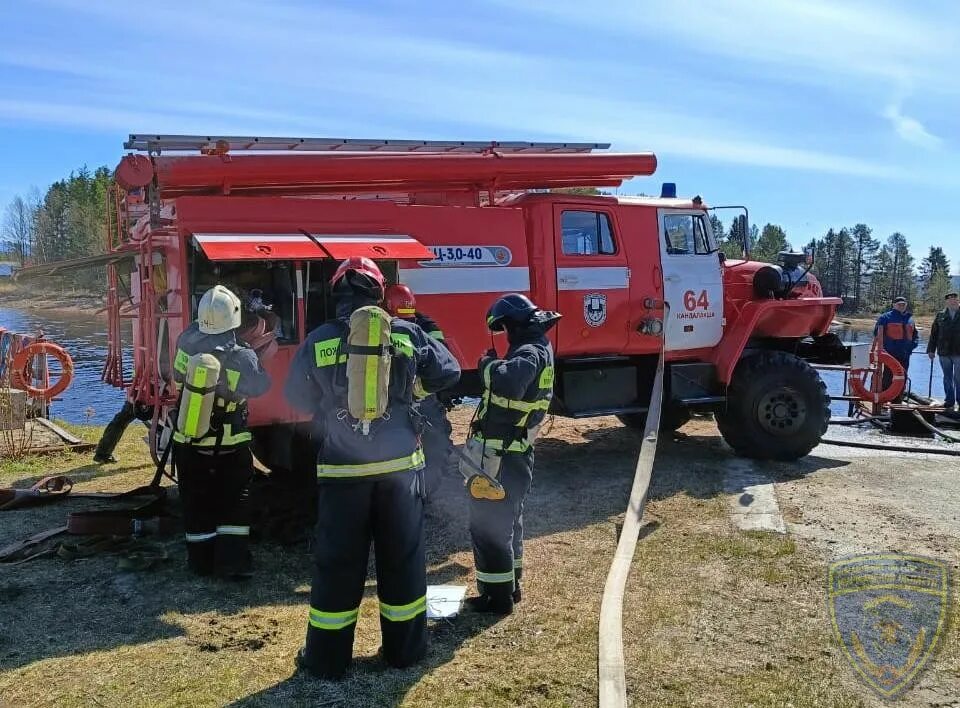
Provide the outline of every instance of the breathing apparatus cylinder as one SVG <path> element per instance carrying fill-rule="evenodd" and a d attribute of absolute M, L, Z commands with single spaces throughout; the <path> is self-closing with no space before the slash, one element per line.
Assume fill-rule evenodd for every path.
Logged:
<path fill-rule="evenodd" d="M 389 387 L 392 357 L 391 336 L 391 316 L 378 306 L 365 306 L 357 309 L 350 316 L 346 350 L 347 354 L 346 368 L 348 395 L 348 411 L 352 417 L 359 421 L 364 434 L 368 434 L 371 422 L 383 416 L 389 403 Z"/>
<path fill-rule="evenodd" d="M 185 437 L 197 439 L 204 437 L 210 430 L 215 400 L 215 394 L 221 371 L 221 364 L 216 357 L 208 353 L 197 353 L 188 358 L 183 391 L 178 411 L 177 428 Z"/>

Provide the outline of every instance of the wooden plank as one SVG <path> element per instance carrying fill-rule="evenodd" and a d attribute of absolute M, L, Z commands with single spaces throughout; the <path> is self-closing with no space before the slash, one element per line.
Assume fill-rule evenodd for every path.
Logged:
<path fill-rule="evenodd" d="M 65 430 L 48 419 L 43 417 L 38 417 L 33 420 L 47 428 L 53 432 L 66 442 L 72 445 L 80 444 L 84 442 L 82 439 Z"/>
<path fill-rule="evenodd" d="M 37 455 L 70 452 L 79 453 L 93 451 L 96 447 L 95 443 L 84 442 L 79 444 L 73 445 L 56 446 L 33 448 L 26 449 L 25 453 L 29 455 Z"/>

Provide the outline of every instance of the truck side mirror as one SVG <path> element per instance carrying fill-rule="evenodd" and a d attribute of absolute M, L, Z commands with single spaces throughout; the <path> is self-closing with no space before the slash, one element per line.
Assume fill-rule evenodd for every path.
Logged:
<path fill-rule="evenodd" d="M 725 264 L 726 258 L 726 254 L 722 251 L 718 251 L 718 258 L 721 265 Z"/>

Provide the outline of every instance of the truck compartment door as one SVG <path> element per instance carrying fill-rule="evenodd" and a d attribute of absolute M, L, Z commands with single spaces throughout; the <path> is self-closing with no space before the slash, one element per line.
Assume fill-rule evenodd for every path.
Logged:
<path fill-rule="evenodd" d="M 557 304 L 563 318 L 558 324 L 558 354 L 565 356 L 584 354 L 616 354 L 622 352 L 627 343 L 630 317 L 629 286 L 630 273 L 614 211 L 593 205 L 555 205 L 554 217 L 557 276 Z"/>

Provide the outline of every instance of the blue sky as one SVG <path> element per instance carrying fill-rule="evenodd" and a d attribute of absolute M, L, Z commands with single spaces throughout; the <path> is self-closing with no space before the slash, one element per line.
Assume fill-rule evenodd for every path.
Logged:
<path fill-rule="evenodd" d="M 0 206 L 32 186 L 42 188 L 80 165 L 116 164 L 129 132 L 454 139 L 590 140 L 612 142 L 616 151 L 651 150 L 661 164 L 655 177 L 629 182 L 622 192 L 658 193 L 660 181 L 677 181 L 680 194 L 701 194 L 710 203 L 748 204 L 754 223 L 781 223 L 795 246 L 834 227 L 866 221 L 882 239 L 897 229 L 906 234 L 919 261 L 930 245 L 944 245 L 956 273 L 960 271 L 960 245 L 953 205 L 960 188 L 960 2 L 928 0 L 922 3 L 872 1 L 725 0 L 620 1 L 506 0 L 443 2 L 229 2 L 169 0 L 144 6 L 94 0 L 46 0 L 3 4 L 0 19 Z"/>

